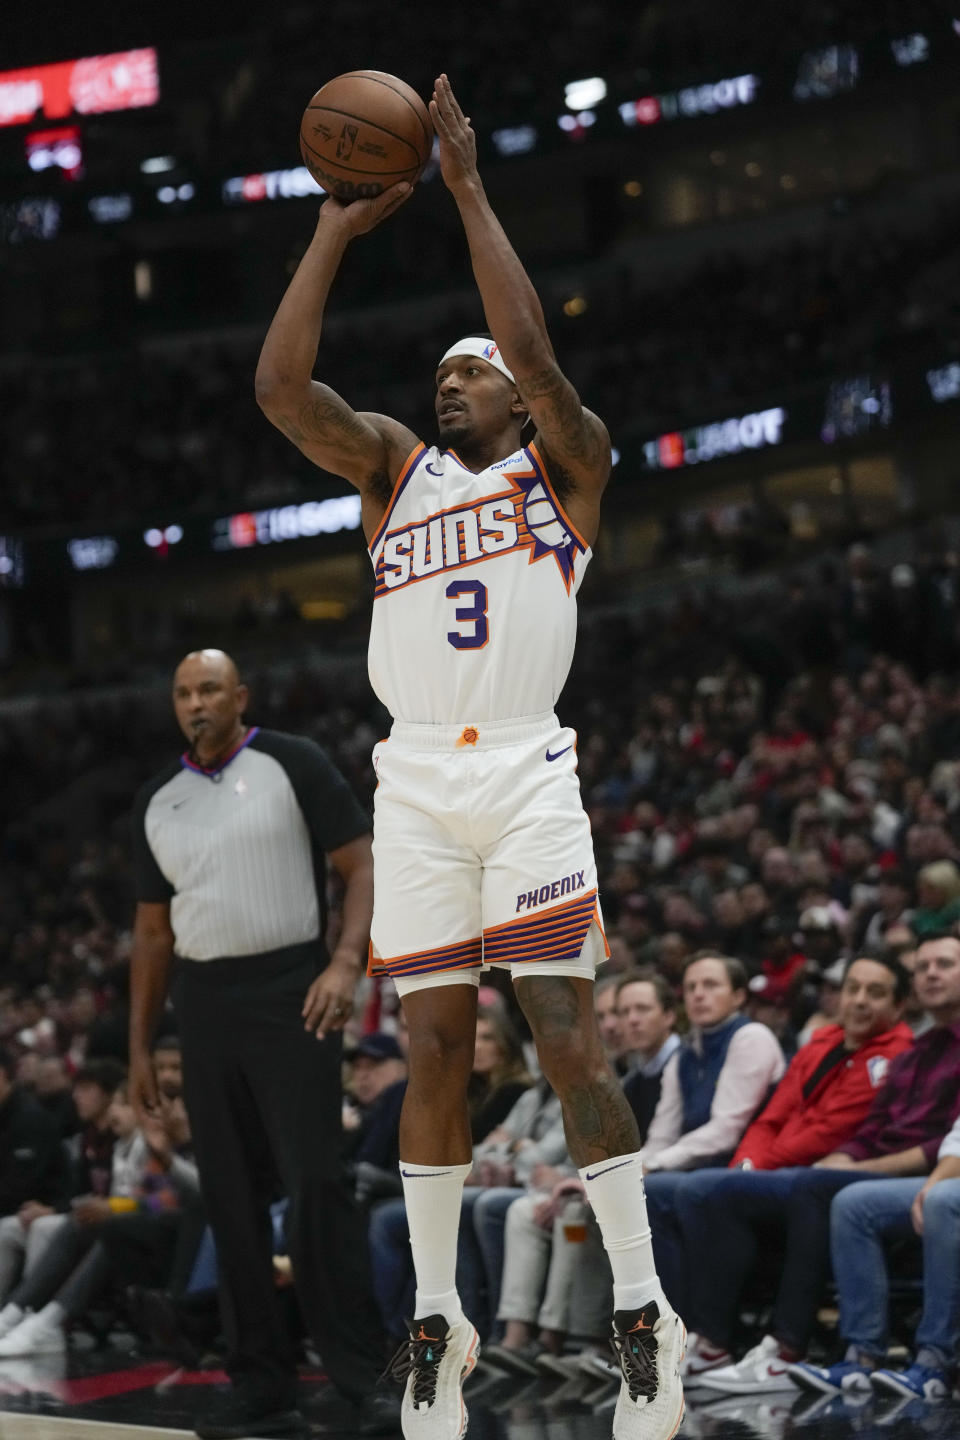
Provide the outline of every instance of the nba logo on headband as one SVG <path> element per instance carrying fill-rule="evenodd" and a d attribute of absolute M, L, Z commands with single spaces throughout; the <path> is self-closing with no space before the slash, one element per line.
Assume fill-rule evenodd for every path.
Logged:
<path fill-rule="evenodd" d="M 511 383 L 515 383 L 513 374 L 507 367 L 502 358 L 497 343 L 485 337 L 468 336 L 455 343 L 443 356 L 441 362 L 456 356 L 472 356 L 483 359 L 503 374 Z"/>

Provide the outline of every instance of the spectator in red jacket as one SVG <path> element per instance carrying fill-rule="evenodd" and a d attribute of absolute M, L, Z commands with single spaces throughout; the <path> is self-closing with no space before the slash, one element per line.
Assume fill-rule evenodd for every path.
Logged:
<path fill-rule="evenodd" d="M 901 1019 L 911 977 L 895 959 L 856 958 L 849 963 L 842 988 L 838 1024 L 824 1027 L 800 1050 L 760 1116 L 747 1129 L 728 1168 L 692 1172 L 675 1198 L 674 1225 L 679 1229 L 686 1257 L 689 1282 L 685 1320 L 696 1333 L 684 1364 L 690 1379 L 731 1364 L 730 1350 L 740 1297 L 757 1250 L 753 1224 L 778 1205 L 777 1180 L 743 1176 L 742 1171 L 767 1171 L 811 1165 L 854 1136 L 885 1083 L 891 1061 L 912 1046 L 913 1036 Z M 717 1249 L 714 1230 L 704 1219 L 721 1206 L 726 1214 L 728 1197 L 747 1186 L 764 1214 L 754 1215 L 749 1198 L 737 1205 L 737 1223 L 746 1233 L 746 1243 Z"/>
<path fill-rule="evenodd" d="M 784 1257 L 768 1334 L 738 1362 L 711 1369 L 699 1377 L 707 1388 L 730 1394 L 753 1394 L 784 1386 L 788 1365 L 801 1356 L 808 1344 L 829 1268 L 830 1209 L 834 1196 L 849 1185 L 877 1178 L 928 1174 L 934 1168 L 942 1139 L 956 1118 L 960 1091 L 960 938 L 947 935 L 925 941 L 918 948 L 914 980 L 917 996 L 934 1021 L 933 1026 L 890 1062 L 888 1075 L 854 1135 L 840 1143 L 813 1165 L 761 1172 L 731 1171 L 725 1184 L 683 1221 L 686 1234 L 701 1236 L 693 1261 L 703 1286 L 692 1328 L 715 1345 L 732 1341 L 733 1319 L 724 1296 L 750 1268 L 757 1249 L 757 1224 L 777 1224 L 785 1235 Z"/>
<path fill-rule="evenodd" d="M 910 978 L 898 963 L 861 957 L 850 962 L 846 968 L 837 1023 L 819 1028 L 796 1056 L 762 1113 L 747 1129 L 730 1164 L 731 1168 L 766 1170 L 812 1164 L 854 1135 L 888 1073 L 889 1062 L 913 1043 L 913 1033 L 900 1018 Z"/>

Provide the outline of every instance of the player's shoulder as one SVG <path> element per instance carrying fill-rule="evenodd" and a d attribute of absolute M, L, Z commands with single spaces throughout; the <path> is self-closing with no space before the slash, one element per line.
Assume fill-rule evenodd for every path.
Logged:
<path fill-rule="evenodd" d="M 422 453 L 427 447 L 420 437 L 405 424 L 391 417 L 375 412 L 358 412 L 358 418 L 377 432 L 383 442 L 384 452 L 382 477 L 391 488 L 413 456 Z"/>
<path fill-rule="evenodd" d="M 568 449 L 561 459 L 551 445 L 550 438 L 538 429 L 530 443 L 530 448 L 535 451 L 555 493 L 561 501 L 578 494 L 600 497 L 609 480 L 613 464 L 613 453 L 610 435 L 604 422 L 593 412 L 584 407 L 582 431 L 578 440 L 568 442 Z"/>

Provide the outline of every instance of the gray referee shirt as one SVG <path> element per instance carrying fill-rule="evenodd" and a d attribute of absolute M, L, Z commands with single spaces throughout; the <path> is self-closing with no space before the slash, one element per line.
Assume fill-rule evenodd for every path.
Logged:
<path fill-rule="evenodd" d="M 335 850 L 369 832 L 370 823 L 341 774 L 315 742 L 278 732 L 252 728 L 234 753 L 213 770 L 203 770 L 186 753 L 141 788 L 134 805 L 134 852 L 137 901 L 169 904 L 176 955 L 193 961 L 257 954 L 322 939 L 326 926 L 324 852 Z"/>

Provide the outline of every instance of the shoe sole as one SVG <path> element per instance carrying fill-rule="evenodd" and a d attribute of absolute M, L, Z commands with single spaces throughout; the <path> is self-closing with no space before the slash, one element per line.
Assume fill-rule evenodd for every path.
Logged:
<path fill-rule="evenodd" d="M 462 1368 L 460 1382 L 461 1428 L 458 1434 L 457 1440 L 461 1440 L 466 1435 L 469 1424 L 469 1414 L 463 1398 L 463 1385 L 468 1376 L 472 1373 L 478 1362 L 481 1347 L 478 1332 L 474 1329 L 473 1338 Z"/>
<path fill-rule="evenodd" d="M 790 1377 L 792 1383 L 803 1392 L 819 1396 L 828 1396 L 834 1398 L 848 1392 L 844 1392 L 841 1387 L 815 1376 L 806 1373 L 800 1374 L 794 1373 Z"/>
<path fill-rule="evenodd" d="M 942 1395 L 929 1396 L 924 1392 L 918 1392 L 910 1388 L 898 1386 L 892 1380 L 877 1378 L 872 1381 L 872 1391 L 883 1396 L 892 1396 L 898 1399 L 907 1399 L 916 1400 L 929 1404 L 942 1404 L 949 1398 L 949 1391 L 945 1390 Z"/>
<path fill-rule="evenodd" d="M 66 1356 L 67 1348 L 65 1344 L 57 1347 L 37 1347 L 33 1346 L 16 1351 L 0 1352 L 0 1364 L 5 1360 L 18 1360 L 39 1358 L 62 1357 Z"/>

